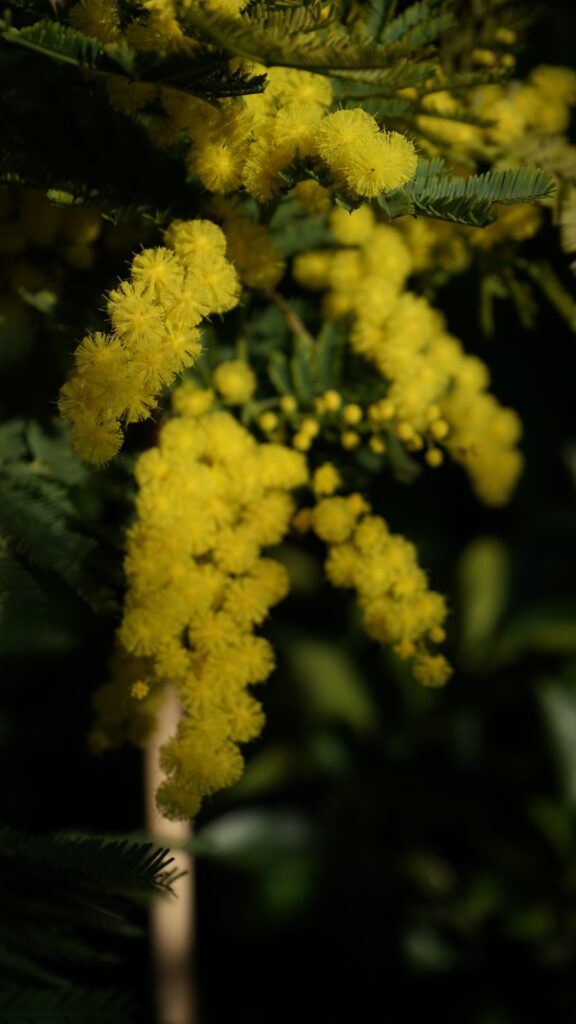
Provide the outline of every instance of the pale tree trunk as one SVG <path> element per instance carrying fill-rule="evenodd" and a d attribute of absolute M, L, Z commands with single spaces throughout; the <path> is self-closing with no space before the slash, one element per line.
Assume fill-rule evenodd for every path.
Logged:
<path fill-rule="evenodd" d="M 174 896 L 153 901 L 151 913 L 152 951 L 157 1012 L 157 1024 L 196 1024 L 196 1012 L 193 967 L 195 932 L 195 885 L 193 857 L 181 850 L 173 849 L 174 869 L 185 874 L 174 883 Z M 192 835 L 192 823 L 168 821 L 159 811 L 155 802 L 155 792 L 164 778 L 158 763 L 159 748 L 175 733 L 180 715 L 180 708 L 175 692 L 170 690 L 159 716 L 157 733 L 145 752 L 145 773 L 146 817 L 148 830 L 161 845 L 171 847 L 190 840 Z"/>

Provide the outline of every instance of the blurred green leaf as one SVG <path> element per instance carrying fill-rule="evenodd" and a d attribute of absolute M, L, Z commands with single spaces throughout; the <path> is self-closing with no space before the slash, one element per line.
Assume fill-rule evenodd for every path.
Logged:
<path fill-rule="evenodd" d="M 516 661 L 523 656 L 533 652 L 561 655 L 576 654 L 576 602 L 567 602 L 560 604 L 544 604 L 526 609 L 510 620 L 503 629 L 496 641 L 490 660 L 498 666 Z"/>
<path fill-rule="evenodd" d="M 456 955 L 437 931 L 429 928 L 420 927 L 411 929 L 405 933 L 403 943 L 405 957 L 412 966 L 420 970 L 438 972 L 447 971 L 454 967 L 456 959 Z"/>
<path fill-rule="evenodd" d="M 277 811 L 253 807 L 236 809 L 221 815 L 199 830 L 194 841 L 194 850 L 199 855 L 228 861 L 247 868 L 260 868 L 282 855 L 309 847 L 312 836 L 311 827 L 302 816 L 289 811 Z"/>
<path fill-rule="evenodd" d="M 247 762 L 243 776 L 233 789 L 233 798 L 240 799 L 273 791 L 294 777 L 297 768 L 301 766 L 301 757 L 297 749 L 286 746 L 275 746 L 266 748 L 253 756 Z"/>
<path fill-rule="evenodd" d="M 476 538 L 463 552 L 458 568 L 458 583 L 460 599 L 460 657 L 463 663 L 472 666 L 477 665 L 484 660 L 498 624 L 507 604 L 510 572 L 508 550 L 497 537 L 485 536 Z"/>
<path fill-rule="evenodd" d="M 288 655 L 294 677 L 303 691 L 308 711 L 315 718 L 341 721 L 358 730 L 366 730 L 374 727 L 377 720 L 376 711 L 363 679 L 351 658 L 346 652 L 331 644 L 311 639 L 300 639 L 290 644 Z"/>
<path fill-rule="evenodd" d="M 576 838 L 576 833 L 574 827 L 573 814 L 566 804 L 542 798 L 532 801 L 529 808 L 530 817 L 544 838 L 554 849 L 557 855 L 564 861 L 572 861 Z"/>
<path fill-rule="evenodd" d="M 576 807 L 576 677 L 572 683 L 548 682 L 538 688 L 537 695 L 551 741 L 554 755 L 557 764 L 564 797 L 571 807 Z M 576 633 L 576 626 L 573 622 L 573 629 Z"/>

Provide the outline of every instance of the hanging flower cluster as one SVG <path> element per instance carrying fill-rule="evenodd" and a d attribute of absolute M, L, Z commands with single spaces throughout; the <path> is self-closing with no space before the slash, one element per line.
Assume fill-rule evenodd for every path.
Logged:
<path fill-rule="evenodd" d="M 134 670 L 117 672 L 98 700 L 100 717 L 95 736 L 113 742 L 125 715 L 126 702 L 142 703 L 147 713 L 161 686 L 175 685 L 184 712 L 177 734 L 162 751 L 162 762 L 168 777 L 159 793 L 159 804 L 168 817 L 187 817 L 196 813 L 202 797 L 238 780 L 244 762 L 237 746 L 258 736 L 264 721 L 261 705 L 252 695 L 251 687 L 266 680 L 274 668 L 274 653 L 268 641 L 254 632 L 289 589 L 284 567 L 261 552 L 279 543 L 287 531 L 296 506 L 290 492 L 307 481 L 307 468 L 302 454 L 274 444 L 261 444 L 227 412 L 209 409 L 211 395 L 184 385 L 175 393 L 175 408 L 178 413 L 162 430 L 159 446 L 141 454 L 136 468 L 138 520 L 128 532 L 125 565 L 128 589 L 119 637 L 123 650 L 143 660 L 143 675 L 134 680 Z"/>
<path fill-rule="evenodd" d="M 131 275 L 108 295 L 107 308 L 112 330 L 109 334 L 97 332 L 86 336 L 75 351 L 75 368 L 61 390 L 59 407 L 62 417 L 70 423 L 74 446 L 83 458 L 94 463 L 106 462 L 120 449 L 123 438 L 123 426 L 149 416 L 162 389 L 170 385 L 178 373 L 192 365 L 202 349 L 198 327 L 203 317 L 232 309 L 238 302 L 240 286 L 236 271 L 225 255 L 226 239 L 220 228 L 208 220 L 174 222 L 166 236 L 167 247 L 143 250 L 132 260 Z"/>
<path fill-rule="evenodd" d="M 346 317 L 350 325 L 350 346 L 355 353 L 371 362 L 388 385 L 385 397 L 367 408 L 367 425 L 370 436 L 389 429 L 413 452 L 427 447 L 426 460 L 432 466 L 442 463 L 442 446 L 468 470 L 479 496 L 489 504 L 501 504 L 508 500 L 523 463 L 516 447 L 521 431 L 519 418 L 513 411 L 502 408 L 487 390 L 490 378 L 486 365 L 476 357 L 466 355 L 459 341 L 448 333 L 443 317 L 424 298 L 404 288 L 412 267 L 411 251 L 400 230 L 377 222 L 370 207 L 364 206 L 350 214 L 337 208 L 330 217 L 332 234 L 341 247 L 306 252 L 294 260 L 294 275 L 303 288 L 324 289 L 323 309 L 326 319 L 338 321 Z M 358 425 L 365 412 L 355 413 Z"/>
<path fill-rule="evenodd" d="M 444 686 L 451 674 L 451 668 L 443 655 L 430 652 L 429 644 L 441 644 L 445 639 L 444 623 L 447 613 L 444 597 L 428 589 L 427 574 L 418 566 L 416 547 L 403 537 L 392 533 L 384 519 L 374 514 L 369 503 L 359 494 L 344 496 L 336 494 L 342 483 L 340 475 L 331 462 L 320 466 L 313 474 L 312 485 L 318 501 L 312 508 L 302 508 L 298 514 L 296 525 L 301 530 L 310 529 L 328 545 L 328 555 L 325 565 L 326 576 L 335 587 L 354 589 L 357 593 L 364 628 L 370 637 L 385 646 L 391 646 L 400 659 L 411 661 L 414 676 L 423 686 Z"/>

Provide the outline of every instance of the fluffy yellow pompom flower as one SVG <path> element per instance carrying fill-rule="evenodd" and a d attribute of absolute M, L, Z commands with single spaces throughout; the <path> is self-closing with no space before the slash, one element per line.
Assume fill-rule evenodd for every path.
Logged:
<path fill-rule="evenodd" d="M 442 687 L 448 680 L 452 673 L 452 669 L 446 659 L 441 655 L 436 655 L 424 654 L 417 659 L 413 669 L 415 678 L 424 686 L 429 687 Z"/>
<path fill-rule="evenodd" d="M 224 256 L 226 252 L 226 239 L 222 229 L 210 221 L 198 219 L 188 221 L 176 220 L 171 223 L 165 234 L 166 243 L 175 251 L 176 255 L 184 266 L 199 259 L 214 259 Z"/>
<path fill-rule="evenodd" d="M 330 543 L 341 543 L 349 538 L 356 524 L 359 513 L 352 497 L 329 497 L 321 500 L 313 510 L 312 521 L 314 530 L 320 538 Z"/>
<path fill-rule="evenodd" d="M 324 463 L 314 472 L 312 480 L 312 487 L 316 496 L 329 496 L 333 494 L 340 488 L 342 481 L 340 474 L 336 468 L 330 463 Z"/>
<path fill-rule="evenodd" d="M 240 405 L 250 400 L 256 388 L 256 378 L 250 367 L 243 360 L 233 360 L 219 365 L 214 374 L 214 383 L 226 404 L 233 405 Z"/>
<path fill-rule="evenodd" d="M 417 160 L 415 148 L 411 142 L 396 132 L 380 132 L 376 120 L 363 109 L 339 110 L 325 117 L 320 126 L 318 136 L 318 153 L 334 176 L 336 183 L 357 195 L 372 198 L 400 187 L 412 178 L 416 169 Z"/>

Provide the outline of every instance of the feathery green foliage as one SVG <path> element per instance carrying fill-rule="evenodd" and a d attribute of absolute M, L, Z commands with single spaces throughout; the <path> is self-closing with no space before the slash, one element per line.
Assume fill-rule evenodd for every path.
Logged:
<path fill-rule="evenodd" d="M 498 215 L 494 204 L 509 205 L 538 201 L 551 195 L 556 187 L 551 175 L 544 171 L 528 168 L 489 172 L 464 178 L 442 173 L 443 162 L 438 159 L 432 162 L 420 161 L 415 178 L 402 189 L 380 200 L 380 205 L 391 218 L 408 214 L 414 214 L 481 228 L 494 221 Z"/>
<path fill-rule="evenodd" d="M 0 487 L 3 493 L 0 508 L 0 536 L 4 555 L 8 558 L 0 577 L 4 586 L 9 588 L 11 580 L 19 589 L 25 584 L 41 591 L 41 583 L 33 577 L 37 568 L 55 574 L 91 605 L 102 610 L 110 608 L 113 595 L 105 581 L 96 582 L 90 558 L 98 553 L 98 543 L 75 503 L 74 488 L 88 482 L 89 473 L 71 449 L 67 437 L 58 431 L 52 436 L 43 432 L 38 425 L 17 420 L 5 423 L 0 428 Z M 10 604 L 10 589 L 2 593 L 3 602 Z"/>
<path fill-rule="evenodd" d="M 0 827 L 0 856 L 2 863 L 0 898 L 3 910 L 0 925 L 0 1021 L 51 1021 L 55 1022 L 82 1021 L 123 1022 L 133 1019 L 125 996 L 113 992 L 70 985 L 69 972 L 81 977 L 85 968 L 114 961 L 118 939 L 140 934 L 130 920 L 133 909 L 152 896 L 169 892 L 172 859 L 167 851 L 147 843 L 80 836 L 32 836 L 12 828 Z M 107 935 L 108 953 L 101 952 L 101 935 Z"/>
<path fill-rule="evenodd" d="M 127 1024 L 134 1019 L 130 999 L 123 994 L 105 990 L 91 990 L 79 988 L 67 988 L 63 990 L 35 990 L 11 986 L 0 991 L 0 1024 Z"/>
<path fill-rule="evenodd" d="M 117 70 L 116 64 L 129 74 L 133 69 L 133 54 L 126 45 L 102 44 L 90 37 L 70 27 L 56 22 L 43 19 L 21 29 L 17 29 L 7 21 L 0 20 L 0 37 L 8 43 L 28 49 L 39 55 L 79 67 L 102 68 Z"/>

